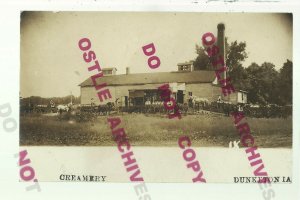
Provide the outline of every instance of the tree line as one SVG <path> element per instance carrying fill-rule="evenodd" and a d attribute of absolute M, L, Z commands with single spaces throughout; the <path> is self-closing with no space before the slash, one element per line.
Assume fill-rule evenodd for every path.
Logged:
<path fill-rule="evenodd" d="M 24 106 L 31 106 L 33 107 L 39 105 L 44 105 L 51 106 L 51 100 L 55 105 L 56 106 L 61 104 L 63 105 L 68 104 L 71 102 L 71 98 L 73 104 L 79 104 L 80 102 L 80 97 L 76 97 L 73 95 L 67 95 L 69 96 L 61 97 L 57 97 L 45 98 L 38 96 L 33 96 L 24 98 L 20 97 L 20 104 Z"/>
<path fill-rule="evenodd" d="M 225 38 L 226 64 L 228 67 L 228 74 L 231 78 L 232 82 L 237 89 L 248 91 L 248 102 L 254 104 L 265 105 L 269 104 L 286 105 L 292 105 L 292 71 L 293 65 L 292 61 L 288 60 L 283 64 L 279 70 L 276 69 L 274 64 L 266 61 L 260 65 L 255 62 L 246 67 L 242 64 L 248 56 L 246 49 L 246 42 L 240 42 L 236 41 L 229 43 L 227 38 Z M 197 56 L 194 62 L 194 70 L 214 70 L 211 64 L 211 60 L 205 52 L 203 47 L 196 44 L 196 50 Z"/>

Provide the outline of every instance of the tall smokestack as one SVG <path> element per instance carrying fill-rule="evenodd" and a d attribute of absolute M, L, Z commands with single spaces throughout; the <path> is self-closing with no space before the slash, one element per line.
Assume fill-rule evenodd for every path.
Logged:
<path fill-rule="evenodd" d="M 126 67 L 126 75 L 130 74 L 130 68 L 128 67 Z"/>
<path fill-rule="evenodd" d="M 221 55 L 224 59 L 224 63 L 226 67 L 226 60 L 225 43 L 225 25 L 223 23 L 219 23 L 217 27 L 218 31 L 217 40 L 217 45 L 219 49 L 219 55 Z M 221 77 L 223 78 L 221 79 L 226 79 L 227 75 L 226 73 L 228 72 L 224 72 Z"/>

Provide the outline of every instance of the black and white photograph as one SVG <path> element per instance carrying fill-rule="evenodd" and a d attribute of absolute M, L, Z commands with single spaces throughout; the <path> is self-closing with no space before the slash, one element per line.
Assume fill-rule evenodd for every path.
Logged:
<path fill-rule="evenodd" d="M 177 159 L 181 162 L 189 160 L 188 153 L 183 151 L 184 160 L 179 149 L 192 148 L 191 157 L 199 156 L 199 162 L 191 169 L 199 169 L 202 162 L 205 179 L 195 175 L 189 179 L 187 174 L 164 177 L 147 172 L 145 179 L 151 182 L 218 182 L 243 183 L 242 179 L 238 179 L 233 177 L 251 177 L 251 171 L 255 171 L 255 176 L 279 177 L 282 183 L 291 183 L 292 150 L 293 70 L 293 15 L 289 13 L 213 13 L 147 12 L 65 12 L 25 11 L 21 14 L 20 34 L 21 50 L 20 89 L 20 146 L 27 149 L 38 147 L 45 150 L 47 155 L 52 148 L 52 156 L 56 163 L 64 164 L 63 168 L 58 164 L 58 173 L 50 177 L 49 173 L 41 179 L 45 181 L 67 181 L 77 179 L 60 174 L 72 174 L 76 177 L 91 171 L 83 166 L 85 162 L 92 162 L 91 158 L 82 156 L 89 161 L 71 160 L 81 166 L 64 163 L 70 159 L 66 152 L 74 148 L 79 152 L 90 151 L 94 148 L 99 148 L 107 153 L 118 150 L 122 153 L 127 152 L 135 152 L 138 156 L 150 154 L 156 155 L 155 161 L 145 156 L 140 162 L 148 166 L 150 162 L 165 164 L 166 169 L 156 173 L 165 174 L 169 165 L 176 165 Z M 94 176 L 107 176 L 106 181 L 126 183 L 126 179 L 111 173 L 106 160 L 112 160 L 105 155 L 99 162 L 106 168 Z M 223 162 L 228 173 L 224 177 L 215 175 L 214 169 Z M 258 151 L 262 154 L 262 164 L 255 164 L 250 156 Z M 239 160 L 229 162 L 229 158 Z M 172 172 L 181 170 L 172 168 Z M 39 150 L 39 156 L 43 155 Z"/>
<path fill-rule="evenodd" d="M 62 199 L 87 200 L 192 200 L 196 199 L 211 200 L 299 200 L 300 155 L 299 88 L 300 41 L 298 37 L 300 30 L 300 1 L 294 0 L 167 0 L 111 0 L 107 1 L 93 0 L 5 0 L 0 2 L 0 158 L 1 162 L 0 199 L 45 200 Z"/>

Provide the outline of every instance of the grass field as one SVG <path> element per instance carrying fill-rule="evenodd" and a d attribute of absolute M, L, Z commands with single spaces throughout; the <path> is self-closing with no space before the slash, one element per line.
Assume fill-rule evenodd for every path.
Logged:
<path fill-rule="evenodd" d="M 121 127 L 125 128 L 126 133 L 132 146 L 177 146 L 178 137 L 182 135 L 187 135 L 191 138 L 193 146 L 219 146 L 228 147 L 228 143 L 233 140 L 239 140 L 239 136 L 233 124 L 233 118 L 216 115 L 190 115 L 182 116 L 181 120 L 175 119 L 168 119 L 166 115 L 125 114 L 119 115 L 122 119 Z M 57 116 L 34 115 L 20 116 L 20 145 L 31 145 L 38 146 L 42 145 L 59 146 L 114 146 L 115 144 L 111 136 L 111 131 L 107 122 L 107 116 L 98 116 L 94 122 L 77 122 L 65 120 L 59 120 Z M 260 147 L 284 147 L 291 148 L 292 144 L 292 118 L 285 119 L 277 118 L 273 119 L 255 118 L 246 118 L 249 124 L 257 146 Z"/>

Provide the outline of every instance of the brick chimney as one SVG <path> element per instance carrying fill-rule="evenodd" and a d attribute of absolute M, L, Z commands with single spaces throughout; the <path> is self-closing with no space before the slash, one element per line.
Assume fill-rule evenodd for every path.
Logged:
<path fill-rule="evenodd" d="M 219 48 L 219 55 L 222 55 L 224 59 L 224 63 L 226 66 L 226 60 L 225 43 L 225 25 L 223 23 L 219 23 L 217 27 L 218 31 L 217 38 L 217 45 Z M 221 79 L 226 79 L 227 76 L 227 72 L 223 72 L 221 77 L 223 78 Z"/>

